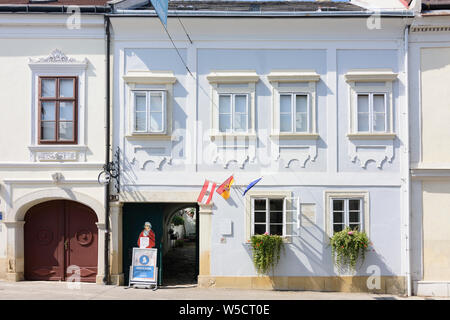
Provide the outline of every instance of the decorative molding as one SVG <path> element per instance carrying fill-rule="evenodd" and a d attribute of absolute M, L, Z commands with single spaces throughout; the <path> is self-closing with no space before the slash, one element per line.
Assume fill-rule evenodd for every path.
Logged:
<path fill-rule="evenodd" d="M 317 147 L 315 143 L 308 145 L 290 145 L 278 144 L 278 151 L 275 155 L 275 160 L 283 160 L 285 168 L 289 168 L 294 161 L 298 161 L 301 167 L 305 168 L 307 161 L 315 162 L 317 155 Z"/>
<path fill-rule="evenodd" d="M 43 68 L 61 66 L 65 68 L 72 66 L 79 68 L 85 69 L 88 62 L 86 58 L 82 61 L 79 61 L 73 58 L 71 58 L 66 55 L 59 49 L 54 49 L 47 57 L 39 58 L 29 58 L 29 65 L 31 69 L 39 68 Z"/>
<path fill-rule="evenodd" d="M 418 26 L 411 26 L 410 32 L 449 32 L 450 30 L 450 26 L 448 25 L 420 25 Z"/>
<path fill-rule="evenodd" d="M 376 141 L 360 140 L 356 140 L 352 141 L 349 141 L 349 156 L 351 160 L 354 164 L 358 158 L 361 168 L 366 168 L 368 161 L 375 161 L 378 168 L 382 168 L 382 166 L 385 161 L 392 162 L 394 155 L 394 147 L 393 140 Z"/>
<path fill-rule="evenodd" d="M 315 133 L 285 133 L 281 132 L 276 134 L 271 134 L 271 138 L 277 139 L 296 140 L 318 140 L 320 136 L 319 134 Z"/>
<path fill-rule="evenodd" d="M 242 170 L 247 162 L 254 163 L 256 156 L 256 136 L 244 136 L 240 137 L 234 136 L 230 137 L 223 137 L 223 139 L 216 137 L 210 145 L 212 149 L 212 155 L 213 163 L 221 163 L 226 170 L 232 161 L 237 163 Z"/>
<path fill-rule="evenodd" d="M 47 152 L 49 151 L 45 152 L 36 152 L 36 159 L 40 161 L 76 161 L 78 157 L 76 151 L 55 151 Z"/>
<path fill-rule="evenodd" d="M 86 161 L 86 153 L 88 148 L 87 146 L 73 145 L 31 145 L 27 147 L 29 148 L 31 155 L 31 160 L 35 162 L 44 162 L 67 161 Z"/>
<path fill-rule="evenodd" d="M 157 170 L 162 170 L 163 163 L 172 164 L 172 157 L 173 156 L 169 155 L 170 146 L 150 146 L 152 147 L 146 146 L 147 147 L 139 146 L 134 146 L 134 156 L 132 159 L 132 164 L 136 164 L 136 160 L 139 164 L 139 169 L 144 170 L 147 163 L 152 162 L 154 163 Z"/>
<path fill-rule="evenodd" d="M 315 82 L 320 80 L 320 75 L 313 70 L 272 70 L 266 78 L 271 82 L 311 82 L 311 81 Z"/>
<path fill-rule="evenodd" d="M 131 70 L 126 73 L 123 77 L 124 81 L 128 83 L 145 84 L 158 84 L 165 85 L 169 84 L 173 85 L 177 80 L 172 71 L 159 71 L 137 70 Z"/>
<path fill-rule="evenodd" d="M 356 81 L 365 82 L 378 82 L 393 81 L 397 78 L 398 74 L 393 72 L 389 69 L 357 69 L 348 71 L 345 75 L 346 82 Z"/>
<path fill-rule="evenodd" d="M 221 83 L 255 83 L 259 81 L 259 77 L 256 72 L 257 71 L 251 70 L 213 70 L 208 76 L 207 74 L 207 79 L 211 84 L 216 83 L 214 84 Z"/>

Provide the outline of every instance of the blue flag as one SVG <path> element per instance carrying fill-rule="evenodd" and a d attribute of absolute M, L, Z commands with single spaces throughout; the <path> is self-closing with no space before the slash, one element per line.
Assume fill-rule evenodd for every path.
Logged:
<path fill-rule="evenodd" d="M 160 20 L 164 25 L 167 28 L 168 5 L 168 0 L 150 0 L 152 5 L 154 8 Z"/>
<path fill-rule="evenodd" d="M 259 178 L 251 182 L 244 191 L 243 194 L 244 197 L 248 190 L 249 190 L 255 185 L 262 179 L 262 178 L 263 177 Z"/>

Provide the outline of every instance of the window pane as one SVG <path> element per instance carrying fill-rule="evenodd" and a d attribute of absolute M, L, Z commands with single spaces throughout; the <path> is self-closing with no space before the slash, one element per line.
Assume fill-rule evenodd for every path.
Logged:
<path fill-rule="evenodd" d="M 344 205 L 344 200 L 333 200 L 333 210 L 336 211 L 343 211 Z"/>
<path fill-rule="evenodd" d="M 144 112 L 146 111 L 146 95 L 144 94 L 139 94 L 135 95 L 135 111 L 139 111 Z"/>
<path fill-rule="evenodd" d="M 307 132 L 308 130 L 307 114 L 305 113 L 297 113 L 296 116 L 296 131 L 299 132 Z"/>
<path fill-rule="evenodd" d="M 236 113 L 234 117 L 234 127 L 235 131 L 247 131 L 247 115 L 245 114 Z"/>
<path fill-rule="evenodd" d="M 266 212 L 255 212 L 254 215 L 254 219 L 255 221 L 253 222 L 262 222 L 262 223 L 266 222 Z"/>
<path fill-rule="evenodd" d="M 384 94 L 374 94 L 373 97 L 373 108 L 374 112 L 378 112 L 385 113 L 385 98 Z"/>
<path fill-rule="evenodd" d="M 302 112 L 306 113 L 307 111 L 307 96 L 305 95 L 297 95 L 296 98 L 296 112 Z"/>
<path fill-rule="evenodd" d="M 264 234 L 266 231 L 266 225 L 264 224 L 255 224 L 254 227 L 254 234 L 256 235 L 260 234 Z"/>
<path fill-rule="evenodd" d="M 55 97 L 56 91 L 56 79 L 41 79 L 41 96 L 44 97 Z"/>
<path fill-rule="evenodd" d="M 62 120 L 67 120 L 72 121 L 74 120 L 73 113 L 73 102 L 60 102 L 59 113 L 59 119 Z"/>
<path fill-rule="evenodd" d="M 255 199 L 254 202 L 255 210 L 266 210 L 266 200 L 264 199 Z"/>
<path fill-rule="evenodd" d="M 334 212 L 333 215 L 333 223 L 341 223 L 345 222 L 343 220 L 343 213 L 341 212 Z"/>
<path fill-rule="evenodd" d="M 157 132 L 162 131 L 163 120 L 163 116 L 162 112 L 151 112 L 150 115 L 150 130 L 153 132 Z"/>
<path fill-rule="evenodd" d="M 162 94 L 160 93 L 151 93 L 150 98 L 150 111 L 153 112 L 162 112 Z"/>
<path fill-rule="evenodd" d="M 283 132 L 290 132 L 292 131 L 291 124 L 291 114 L 280 114 L 280 131 Z"/>
<path fill-rule="evenodd" d="M 385 114 L 383 113 L 374 113 L 373 126 L 373 130 L 377 132 L 384 132 L 385 130 Z"/>
<path fill-rule="evenodd" d="M 146 112 L 136 112 L 135 115 L 135 131 L 146 131 Z"/>
<path fill-rule="evenodd" d="M 222 132 L 226 132 L 226 131 L 231 129 L 231 115 L 229 114 L 219 114 L 219 131 Z"/>
<path fill-rule="evenodd" d="M 358 113 L 358 131 L 362 132 L 366 132 L 369 131 L 369 114 L 363 113 Z"/>
<path fill-rule="evenodd" d="M 357 212 L 349 212 L 349 222 L 352 223 L 359 223 L 360 221 L 360 214 L 357 210 Z"/>
<path fill-rule="evenodd" d="M 230 95 L 220 95 L 219 98 L 219 113 L 222 113 L 231 114 L 231 100 Z"/>
<path fill-rule="evenodd" d="M 357 97 L 357 103 L 358 113 L 368 113 L 369 111 L 369 102 L 368 95 L 363 95 L 359 94 Z"/>
<path fill-rule="evenodd" d="M 247 113 L 247 96 L 245 95 L 236 95 L 235 98 L 235 112 L 240 113 Z"/>
<path fill-rule="evenodd" d="M 270 212 L 270 223 L 283 223 L 283 213 L 281 212 Z"/>
<path fill-rule="evenodd" d="M 339 232 L 343 230 L 344 228 L 343 224 L 334 224 L 333 227 L 333 232 Z"/>
<path fill-rule="evenodd" d="M 283 209 L 283 199 L 271 199 L 270 202 L 270 210 L 272 211 L 276 210 L 277 211 L 282 211 Z"/>
<path fill-rule="evenodd" d="M 280 98 L 280 112 L 283 113 L 291 113 L 291 95 L 281 95 Z"/>
<path fill-rule="evenodd" d="M 60 122 L 59 125 L 59 140 L 65 140 L 70 141 L 74 140 L 73 131 L 73 122 Z"/>
<path fill-rule="evenodd" d="M 59 96 L 62 97 L 74 97 L 74 84 L 73 79 L 60 79 L 59 82 Z"/>
<path fill-rule="evenodd" d="M 350 223 L 349 226 L 351 229 L 361 231 L 360 226 L 360 224 L 354 224 Z"/>
<path fill-rule="evenodd" d="M 282 231 L 283 229 L 282 225 L 270 225 L 270 229 L 269 233 L 272 235 L 282 235 Z"/>
<path fill-rule="evenodd" d="M 41 120 L 55 120 L 55 102 L 42 102 L 41 105 Z"/>
<path fill-rule="evenodd" d="M 360 208 L 360 200 L 356 199 L 357 200 L 349 200 L 349 210 L 359 210 Z"/>
<path fill-rule="evenodd" d="M 55 140 L 55 122 L 41 122 L 41 140 Z"/>

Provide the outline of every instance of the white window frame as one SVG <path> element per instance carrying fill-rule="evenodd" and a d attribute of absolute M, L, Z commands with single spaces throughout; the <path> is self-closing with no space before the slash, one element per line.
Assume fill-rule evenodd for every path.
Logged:
<path fill-rule="evenodd" d="M 332 200 L 355 200 L 357 199 L 361 201 L 360 209 L 361 211 L 361 231 L 364 231 L 369 237 L 370 227 L 370 215 L 369 208 L 370 204 L 369 199 L 369 191 L 347 191 L 325 191 L 324 198 L 325 203 L 324 207 L 325 207 L 324 217 L 326 233 L 329 237 L 333 237 L 333 207 Z M 345 220 L 346 226 L 348 221 Z"/>
<path fill-rule="evenodd" d="M 313 70 L 272 70 L 267 77 L 268 81 L 272 84 L 272 131 L 271 136 L 278 139 L 296 139 L 317 140 L 319 136 L 317 132 L 317 82 L 320 81 L 320 75 Z M 291 132 L 282 132 L 280 128 L 280 99 L 282 94 L 301 95 L 306 95 L 308 100 L 308 129 L 306 132 L 296 131 L 295 122 L 293 123 Z M 292 111 L 295 111 L 294 104 L 291 104 Z M 293 119 L 296 119 L 293 114 Z"/>
<path fill-rule="evenodd" d="M 172 71 L 130 70 L 122 77 L 126 86 L 125 108 L 127 117 L 124 117 L 124 122 L 126 122 L 126 133 L 125 137 L 129 140 L 140 140 L 144 139 L 155 140 L 172 140 L 172 117 L 174 90 L 174 85 L 177 80 Z M 158 132 L 148 132 L 135 131 L 135 92 L 163 92 L 163 109 L 165 113 L 163 121 L 163 125 L 164 131 Z M 147 101 L 147 109 L 149 104 Z"/>
<path fill-rule="evenodd" d="M 133 114 L 133 121 L 132 134 L 165 134 L 167 130 L 167 102 L 166 104 L 167 98 L 167 92 L 164 90 L 132 90 L 132 94 L 133 98 L 132 97 L 133 108 L 132 106 Z M 157 93 L 161 94 L 162 98 L 162 130 L 156 131 L 152 131 L 150 128 L 151 102 L 150 104 L 152 93 Z M 145 94 L 146 98 L 146 129 L 142 131 L 136 130 L 136 96 L 140 94 Z"/>
<path fill-rule="evenodd" d="M 250 127 L 249 120 L 249 94 L 247 93 L 227 93 L 223 92 L 225 93 L 219 93 L 219 98 L 218 100 L 220 105 L 220 96 L 228 96 L 230 97 L 231 117 L 230 122 L 231 120 L 231 127 L 232 128 L 227 131 L 220 131 L 220 117 L 221 113 L 219 108 L 218 114 L 219 124 L 218 130 L 219 128 L 219 133 L 224 134 L 228 133 L 235 134 L 244 134 L 249 132 L 249 125 Z M 235 127 L 234 128 L 235 113 L 236 115 L 235 108 L 235 100 L 236 96 L 245 96 L 246 98 L 246 127 L 247 127 L 245 131 L 237 131 Z"/>
<path fill-rule="evenodd" d="M 300 201 L 299 197 L 293 197 L 291 192 L 287 191 L 267 191 L 263 192 L 250 190 L 245 196 L 246 206 L 246 242 L 250 241 L 251 236 L 254 235 L 254 201 L 257 199 L 266 199 L 266 231 L 270 229 L 270 211 L 268 211 L 270 204 L 269 200 L 274 199 L 278 199 L 283 200 L 283 236 L 284 241 L 290 243 L 294 237 L 298 237 L 300 234 L 301 217 L 300 208 Z M 288 234 L 287 231 L 287 225 L 292 225 L 293 234 Z M 286 217 L 291 210 L 292 217 L 292 221 L 288 222 Z M 286 203 L 291 200 L 291 207 Z"/>
<path fill-rule="evenodd" d="M 207 75 L 207 79 L 211 86 L 211 121 L 210 136 L 213 140 L 218 137 L 232 136 L 243 137 L 249 137 L 253 138 L 256 136 L 255 131 L 255 106 L 256 84 L 259 80 L 259 77 L 254 70 L 214 70 L 209 74 Z M 237 131 L 219 132 L 219 98 L 220 94 L 247 95 L 247 131 L 245 132 Z"/>
<path fill-rule="evenodd" d="M 311 133 L 311 112 L 310 93 L 288 92 L 279 93 L 280 113 L 279 111 L 280 119 L 280 124 L 281 122 L 281 96 L 286 95 L 291 95 L 291 131 L 281 131 L 281 124 L 280 126 L 280 133 L 302 134 L 306 134 Z M 307 107 L 306 111 L 307 121 L 307 131 L 297 131 L 296 124 L 297 117 L 296 106 L 296 96 L 307 96 Z"/>
<path fill-rule="evenodd" d="M 388 69 L 362 69 L 360 70 L 351 70 L 344 75 L 346 80 L 349 85 L 349 132 L 347 135 L 349 139 L 395 139 L 394 124 L 393 83 L 397 78 L 397 74 Z M 373 95 L 382 94 L 385 96 L 385 131 L 373 131 Z M 369 94 L 369 131 L 358 131 L 358 95 Z"/>
<path fill-rule="evenodd" d="M 331 215 L 330 219 L 331 223 L 331 232 L 335 233 L 334 232 L 334 212 L 335 214 L 334 205 L 334 201 L 344 201 L 343 205 L 344 204 L 342 212 L 343 214 L 343 221 L 344 229 L 350 226 L 349 215 L 350 217 L 349 201 L 354 200 L 356 200 L 360 202 L 359 211 L 359 221 L 360 229 L 357 231 L 364 231 L 364 209 L 363 205 L 364 203 L 364 199 L 362 198 L 347 198 L 333 197 L 332 196 L 330 205 L 331 211 L 330 210 Z"/>

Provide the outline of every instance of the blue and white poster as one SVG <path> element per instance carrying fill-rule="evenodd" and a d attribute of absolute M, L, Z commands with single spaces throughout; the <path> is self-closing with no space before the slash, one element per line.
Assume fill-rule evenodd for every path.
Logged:
<path fill-rule="evenodd" d="M 141 248 L 133 248 L 133 255 L 131 271 L 130 278 L 130 283 L 145 283 L 156 284 L 157 280 L 156 264 L 157 262 L 157 249 Z"/>
<path fill-rule="evenodd" d="M 168 6 L 168 0 L 151 0 L 151 3 L 155 10 L 159 18 L 166 28 L 167 26 Z"/>

